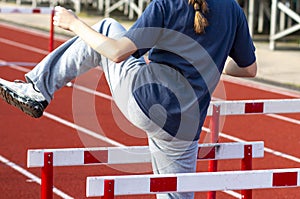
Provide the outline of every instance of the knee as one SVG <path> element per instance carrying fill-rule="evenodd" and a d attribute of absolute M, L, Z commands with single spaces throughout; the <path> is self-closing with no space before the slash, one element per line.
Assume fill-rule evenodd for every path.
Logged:
<path fill-rule="evenodd" d="M 94 25 L 93 24 L 92 28 L 100 33 L 105 35 L 108 36 L 108 34 L 110 31 L 110 29 L 115 29 L 116 26 L 119 30 L 123 30 L 124 29 L 121 24 L 114 19 L 112 18 L 105 18 L 103 19 Z"/>
<path fill-rule="evenodd" d="M 103 31 L 105 27 L 105 25 L 106 25 L 112 22 L 113 19 L 109 18 L 105 18 L 101 20 L 92 26 L 92 28 L 100 33 L 103 33 Z"/>

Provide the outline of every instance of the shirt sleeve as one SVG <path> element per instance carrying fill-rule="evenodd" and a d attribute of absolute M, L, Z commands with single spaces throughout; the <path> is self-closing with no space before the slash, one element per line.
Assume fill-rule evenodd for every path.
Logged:
<path fill-rule="evenodd" d="M 155 46 L 161 35 L 162 30 L 164 26 L 163 19 L 164 19 L 163 14 L 163 7 L 159 1 L 155 0 L 153 0 L 147 7 L 141 16 L 127 32 L 124 36 L 128 38 L 135 44 L 138 49 L 137 51 L 133 53 L 134 57 L 138 58 L 143 55 Z"/>
<path fill-rule="evenodd" d="M 244 13 L 240 7 L 238 9 L 238 15 L 237 28 L 234 42 L 230 52 L 229 55 L 240 67 L 246 67 L 250 65 L 256 61 L 255 50 L 255 48 L 251 37 L 249 31 L 249 29 L 245 14 Z"/>

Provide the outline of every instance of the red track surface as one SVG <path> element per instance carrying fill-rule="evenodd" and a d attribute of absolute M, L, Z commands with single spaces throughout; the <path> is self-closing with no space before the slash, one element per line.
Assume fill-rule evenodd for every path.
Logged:
<path fill-rule="evenodd" d="M 0 199 L 14 199 L 18 198 L 27 199 L 40 198 L 40 185 L 34 182 L 27 176 L 13 169 L 11 163 L 4 164 L 4 158 L 40 178 L 40 168 L 29 169 L 26 166 L 27 150 L 39 148 L 57 148 L 111 146 L 110 144 L 83 133 L 50 118 L 53 115 L 63 120 L 73 122 L 75 118 L 78 125 L 100 134 L 99 126 L 107 137 L 125 145 L 147 145 L 147 140 L 143 132 L 134 128 L 119 114 L 110 100 L 80 91 L 65 87 L 56 93 L 55 98 L 47 109 L 44 117 L 40 119 L 33 119 L 0 101 Z M 222 118 L 224 122 L 221 131 L 225 134 L 247 141 L 264 141 L 266 147 L 300 159 L 299 143 L 300 121 L 300 114 L 286 114 L 284 120 L 276 118 L 272 115 L 233 116 Z M 43 58 L 48 48 L 48 35 L 35 33 L 26 30 L 5 25 L 0 23 L 0 61 L 37 62 Z M 136 174 L 151 173 L 151 164 L 120 165 L 112 167 L 106 166 L 64 167 L 54 168 L 54 186 L 66 194 L 75 198 L 85 198 L 85 184 L 87 176 Z M 224 79 L 220 85 L 224 86 L 226 98 L 230 100 L 249 99 L 282 99 L 300 97 L 300 93 L 285 90 L 238 79 Z M 254 159 L 253 164 L 254 169 L 271 169 L 300 167 L 299 160 L 291 160 L 266 152 L 264 159 Z M 299 198 L 300 188 L 294 188 L 284 189 L 253 190 L 253 198 L 260 199 L 270 198 L 277 199 L 289 198 L 287 199 Z M 108 88 L 100 70 L 94 69 L 81 77 L 77 83 L 88 88 L 96 87 L 99 92 L 109 94 Z M 24 79 L 24 73 L 31 68 L 5 66 L 0 68 L 0 77 L 10 80 L 19 79 Z M 219 161 L 219 170 L 239 170 L 240 161 Z M 198 171 L 207 171 L 207 162 L 198 162 Z M 217 198 L 226 199 L 235 197 L 218 191 Z M 221 88 L 215 92 L 215 98 L 225 98 Z M 154 196 L 125 196 L 119 198 L 154 198 Z M 206 198 L 205 193 L 197 193 L 195 198 Z M 221 137 L 221 142 L 234 141 Z M 205 131 L 200 138 L 204 141 Z M 57 46 L 63 41 L 59 41 L 54 44 Z M 56 193 L 53 198 L 60 198 Z"/>

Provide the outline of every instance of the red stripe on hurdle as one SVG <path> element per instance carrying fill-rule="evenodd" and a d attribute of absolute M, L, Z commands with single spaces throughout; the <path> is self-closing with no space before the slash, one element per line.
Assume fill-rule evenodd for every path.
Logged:
<path fill-rule="evenodd" d="M 216 147 L 200 147 L 198 150 L 198 154 L 197 159 L 215 159 L 216 149 Z"/>
<path fill-rule="evenodd" d="M 260 103 L 246 103 L 245 106 L 245 113 L 263 113 L 264 109 L 263 111 L 264 107 L 264 103 L 262 102 Z"/>
<path fill-rule="evenodd" d="M 274 173 L 273 176 L 273 186 L 297 186 L 297 181 L 298 173 L 296 172 L 288 172 L 284 173 Z"/>
<path fill-rule="evenodd" d="M 106 179 L 108 180 L 104 180 L 104 196 L 100 199 L 113 199 L 114 197 L 114 180 L 112 179 Z"/>
<path fill-rule="evenodd" d="M 108 163 L 108 152 L 107 150 L 103 151 L 105 150 L 100 150 L 98 151 L 84 151 L 84 164 L 102 163 Z"/>
<path fill-rule="evenodd" d="M 151 178 L 150 181 L 150 192 L 165 192 L 176 191 L 177 189 L 177 177 L 164 177 L 160 178 Z"/>
<path fill-rule="evenodd" d="M 36 8 L 32 10 L 32 13 L 41 13 L 41 10 Z"/>

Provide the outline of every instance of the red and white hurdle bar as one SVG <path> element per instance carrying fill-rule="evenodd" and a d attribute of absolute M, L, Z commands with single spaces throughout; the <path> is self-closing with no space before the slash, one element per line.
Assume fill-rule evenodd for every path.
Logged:
<path fill-rule="evenodd" d="M 19 8 L 9 7 L 0 7 L 0 13 L 7 14 L 17 14 L 15 13 L 24 14 L 50 14 L 50 27 L 49 34 L 50 32 L 49 39 L 49 52 L 53 51 L 54 47 L 54 27 L 53 23 L 54 9 L 50 7 L 32 8 L 23 8 L 17 7 Z"/>
<path fill-rule="evenodd" d="M 209 107 L 207 116 L 211 116 L 213 112 L 213 106 L 219 106 L 220 108 L 220 115 L 239 115 L 252 114 L 256 114 L 287 113 L 300 113 L 300 99 L 274 99 L 270 100 L 246 100 L 224 101 L 212 101 Z"/>
<path fill-rule="evenodd" d="M 111 199 L 118 195 L 153 194 L 171 192 L 196 192 L 217 191 L 230 190 L 253 189 L 282 188 L 300 187 L 300 169 L 287 169 L 265 170 L 239 171 L 214 172 L 192 173 L 183 174 L 155 175 L 110 176 L 100 177 L 87 177 L 87 184 L 86 193 L 87 197 L 103 196 L 106 199 Z"/>
<path fill-rule="evenodd" d="M 23 8 L 19 7 L 18 8 L 10 7 L 0 7 L 0 13 L 13 13 L 30 14 L 52 14 L 53 8 L 48 7 L 34 8 L 27 8 L 21 7 Z"/>
<path fill-rule="evenodd" d="M 151 162 L 149 147 L 147 146 L 131 146 L 129 147 L 114 147 L 80 148 L 58 149 L 44 149 L 28 150 L 27 161 L 27 165 L 29 168 L 36 167 L 41 167 L 45 166 L 44 161 L 44 154 L 51 154 L 53 160 L 52 163 L 53 166 L 76 166 L 96 164 L 120 164 L 143 163 Z M 245 156 L 245 147 L 251 147 L 252 149 L 251 158 L 262 158 L 264 155 L 264 144 L 261 140 L 256 142 L 243 142 L 221 143 L 203 144 L 199 144 L 198 149 L 198 160 L 213 160 L 243 159 Z"/>
<path fill-rule="evenodd" d="M 41 172 L 42 179 L 41 186 L 41 199 L 53 199 L 53 166 L 73 166 L 97 164 L 119 164 L 138 163 L 151 162 L 149 147 L 138 147 L 121 147 L 87 148 L 63 149 L 54 149 L 32 150 L 28 150 L 28 167 L 42 167 Z M 242 169 L 249 168 L 244 165 L 252 165 L 252 158 L 260 158 L 264 156 L 264 146 L 263 142 L 251 142 L 239 143 L 236 142 L 232 143 L 199 144 L 198 155 L 198 160 L 203 160 L 242 159 L 241 164 Z"/>

